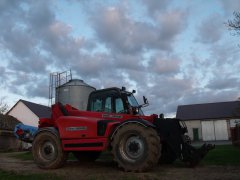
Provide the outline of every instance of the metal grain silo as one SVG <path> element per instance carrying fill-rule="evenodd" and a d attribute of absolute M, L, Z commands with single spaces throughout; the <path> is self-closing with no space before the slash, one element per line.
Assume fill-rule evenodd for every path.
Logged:
<path fill-rule="evenodd" d="M 87 84 L 82 80 L 76 79 L 72 79 L 66 83 L 56 88 L 56 102 L 60 102 L 63 104 L 69 104 L 76 108 L 77 108 L 80 110 L 86 110 L 87 108 L 88 99 L 89 95 L 91 92 L 96 90 L 95 88 Z"/>

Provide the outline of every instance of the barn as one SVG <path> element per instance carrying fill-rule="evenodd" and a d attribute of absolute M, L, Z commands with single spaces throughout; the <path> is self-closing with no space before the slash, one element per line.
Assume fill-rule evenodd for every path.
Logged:
<path fill-rule="evenodd" d="M 232 101 L 228 102 L 224 102 L 210 103 L 202 104 L 182 105 L 178 106 L 177 111 L 176 118 L 178 118 L 185 122 L 188 128 L 188 133 L 191 139 L 194 141 L 202 140 L 203 141 L 231 140 L 232 135 L 231 131 L 236 125 L 240 120 L 240 101 Z"/>
<path fill-rule="evenodd" d="M 23 124 L 32 126 L 37 127 L 38 125 L 39 118 L 43 118 L 45 117 L 49 118 L 51 115 L 51 111 L 50 107 L 38 104 L 20 99 L 6 114 L 14 117 L 23 123 Z"/>

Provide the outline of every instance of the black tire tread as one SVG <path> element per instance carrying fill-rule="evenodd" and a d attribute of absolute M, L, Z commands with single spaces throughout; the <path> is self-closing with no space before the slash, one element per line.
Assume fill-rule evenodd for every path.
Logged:
<path fill-rule="evenodd" d="M 67 159 L 68 153 L 63 151 L 62 146 L 60 140 L 57 136 L 50 132 L 45 131 L 47 132 L 42 132 L 36 136 L 33 142 L 32 150 L 33 158 L 35 162 L 40 168 L 45 169 L 55 169 L 59 168 L 63 166 Z M 54 161 L 49 161 L 44 159 L 40 157 L 38 152 L 41 145 L 41 142 L 45 140 L 51 140 L 56 144 L 57 152 L 58 153 L 56 159 L 52 160 Z"/>
<path fill-rule="evenodd" d="M 135 123 L 131 123 L 123 126 L 118 130 L 113 139 L 111 144 L 112 146 L 112 152 L 114 159 L 118 164 L 118 166 L 128 172 L 143 172 L 147 171 L 151 169 L 158 164 L 158 159 L 160 158 L 161 154 L 161 149 L 160 138 L 157 133 L 153 128 L 149 127 L 145 127 L 139 124 Z M 122 136 L 125 132 L 135 130 L 139 131 L 144 138 L 147 139 L 148 149 L 148 150 L 145 161 L 137 164 L 133 164 L 124 162 L 118 156 L 116 152 L 117 152 L 118 144 Z"/>

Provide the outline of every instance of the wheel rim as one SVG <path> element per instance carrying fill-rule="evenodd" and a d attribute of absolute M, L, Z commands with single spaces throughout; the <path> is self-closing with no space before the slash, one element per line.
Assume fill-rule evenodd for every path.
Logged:
<path fill-rule="evenodd" d="M 44 142 L 40 150 L 40 153 L 44 159 L 48 160 L 52 160 L 55 159 L 57 151 L 56 153 L 56 151 L 55 147 L 53 143 L 49 141 L 45 141 L 47 142 Z"/>
<path fill-rule="evenodd" d="M 131 135 L 133 136 L 128 137 L 125 142 L 122 142 L 120 146 L 120 153 L 123 158 L 129 161 L 134 162 L 143 156 L 144 152 L 144 148 L 145 148 L 143 139 L 140 137 L 136 135 Z"/>

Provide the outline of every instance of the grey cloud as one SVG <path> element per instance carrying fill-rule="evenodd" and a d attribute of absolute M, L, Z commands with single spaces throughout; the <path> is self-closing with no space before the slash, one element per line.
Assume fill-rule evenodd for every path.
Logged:
<path fill-rule="evenodd" d="M 25 9 L 22 9 L 19 3 L 15 11 L 23 14 L 20 21 L 16 23 L 16 21 L 19 18 L 14 15 L 18 13 L 13 14 L 10 19 L 5 20 L 3 17 L 0 20 L 7 23 L 0 31 L 1 32 L 0 41 L 4 49 L 14 56 L 11 61 L 11 65 L 10 63 L 9 66 L 12 70 L 18 70 L 35 73 L 45 73 L 47 66 L 50 65 L 55 64 L 55 67 L 69 66 L 73 64 L 78 58 L 80 53 L 80 48 L 87 43 L 89 47 L 89 42 L 82 38 L 75 38 L 70 35 L 72 29 L 67 25 L 57 20 L 51 8 L 52 3 L 50 3 L 47 1 L 34 2 L 34 3 L 29 2 L 25 5 L 29 8 Z"/>
<path fill-rule="evenodd" d="M 143 4 L 147 7 L 147 11 L 149 15 L 153 17 L 155 16 L 163 10 L 167 10 L 166 9 L 170 1 L 166 0 L 142 0 Z"/>
<path fill-rule="evenodd" d="M 0 77 L 1 79 L 5 78 L 6 74 L 5 76 L 6 70 L 4 66 L 0 66 Z"/>
<path fill-rule="evenodd" d="M 81 54 L 81 55 L 78 60 L 75 61 L 71 64 L 75 71 L 82 73 L 80 74 L 86 77 L 90 77 L 94 78 L 95 77 L 99 77 L 100 74 L 104 74 L 106 72 L 112 72 L 110 68 L 109 70 L 109 67 L 112 67 L 112 59 L 107 54 L 101 53 L 96 53 L 92 55 L 85 54 Z"/>
<path fill-rule="evenodd" d="M 220 2 L 225 11 L 225 13 L 230 14 L 231 14 L 235 11 L 239 11 L 240 7 L 240 5 L 239 0 L 229 0 L 231 1 L 220 0 Z"/>
<path fill-rule="evenodd" d="M 27 84 L 25 89 L 27 90 L 26 92 L 26 96 L 31 97 L 31 98 L 34 97 L 48 98 L 49 90 L 48 85 L 47 87 L 47 82 L 49 81 L 44 80 L 46 81 L 41 81 L 41 79 L 38 79 L 38 80 L 34 82 L 36 83 L 31 83 Z"/>
<path fill-rule="evenodd" d="M 11 85 L 13 85 L 17 87 L 23 86 L 30 82 L 33 82 L 32 75 L 24 72 L 20 72 L 19 71 L 12 73 L 11 77 L 12 75 Z"/>
<path fill-rule="evenodd" d="M 187 13 L 181 10 L 177 9 L 170 11 L 165 13 L 159 14 L 157 18 L 157 23 L 158 21 L 160 28 L 161 26 L 161 40 L 163 37 L 163 40 L 173 40 L 174 37 L 180 33 L 181 33 L 184 28 L 186 28 L 186 25 Z"/>
<path fill-rule="evenodd" d="M 157 49 L 170 50 L 176 36 L 183 30 L 185 21 L 184 20 L 185 13 L 177 11 L 170 12 L 162 16 L 159 16 L 158 20 L 159 24 L 153 25 L 149 23 L 141 22 L 137 22 L 127 16 L 125 11 L 119 8 L 115 7 L 109 8 L 103 8 L 96 12 L 99 15 L 92 18 L 93 22 L 93 26 L 95 30 L 96 34 L 101 41 L 105 42 L 109 49 L 115 52 L 119 52 L 132 54 L 138 52 L 138 53 L 145 49 Z"/>
<path fill-rule="evenodd" d="M 204 21 L 203 21 L 199 27 L 198 31 L 197 35 L 198 33 L 197 41 L 204 43 L 210 44 L 218 42 L 221 39 L 222 35 L 223 32 L 226 28 L 220 14 L 215 14 L 213 15 Z"/>
<path fill-rule="evenodd" d="M 0 22 L 5 25 L 0 29 L 0 45 L 3 51 L 8 52 L 11 60 L 7 67 L 0 67 L 0 71 L 4 72 L 6 68 L 12 70 L 15 75 L 11 75 L 11 80 L 8 84 L 8 89 L 12 92 L 31 97 L 40 97 L 47 98 L 48 92 L 48 71 L 60 71 L 70 68 L 74 71 L 73 76 L 81 78 L 87 83 L 99 89 L 114 86 L 125 86 L 130 90 L 136 88 L 137 92 L 136 96 L 142 103 L 142 95 L 146 95 L 151 105 L 145 111 L 151 113 L 174 113 L 178 104 L 194 103 L 233 99 L 239 95 L 234 85 L 225 81 L 226 75 L 218 81 L 204 79 L 207 85 L 203 88 L 198 84 L 206 74 L 218 77 L 217 68 L 220 62 L 228 62 L 221 66 L 221 71 L 226 74 L 227 64 L 231 62 L 234 66 L 239 67 L 238 63 L 233 63 L 238 57 L 237 53 L 228 57 L 228 53 L 232 53 L 229 48 L 221 48 L 219 43 L 215 43 L 214 47 L 210 49 L 210 57 L 204 59 L 198 58 L 197 51 L 194 57 L 184 64 L 180 55 L 173 55 L 174 45 L 178 36 L 187 28 L 188 14 L 182 9 L 168 9 L 169 1 L 152 1 L 143 0 L 142 3 L 146 5 L 148 17 L 143 17 L 151 21 L 138 21 L 131 16 L 130 12 L 117 3 L 113 2 L 109 3 L 111 7 L 102 6 L 97 9 L 93 2 L 84 1 L 84 7 L 93 9 L 92 11 L 86 10 L 91 24 L 95 31 L 93 39 L 73 36 L 74 29 L 69 25 L 57 19 L 53 9 L 55 1 L 23 1 L 24 6 L 18 1 L 4 1 L 0 1 L 0 10 L 2 2 L 8 10 L 0 13 Z M 207 20 L 201 29 L 201 37 L 211 36 L 206 25 L 216 27 L 220 23 L 212 24 Z M 209 42 L 217 42 L 221 39 L 221 31 L 215 29 L 216 33 L 210 37 Z M 226 85 L 232 87 L 221 92 L 217 89 Z M 238 82 L 236 75 L 228 78 L 234 82 Z M 98 49 L 98 46 L 104 46 L 103 51 Z M 202 39 L 205 44 L 208 40 Z M 213 88 L 217 91 L 209 91 Z"/>
<path fill-rule="evenodd" d="M 96 16 L 93 20 L 94 24 L 93 25 L 100 40 L 102 40 L 106 42 L 108 47 L 112 49 L 113 47 L 114 51 L 121 51 L 129 53 L 130 52 L 135 52 L 141 50 L 142 46 L 141 42 L 137 43 L 138 39 L 138 31 L 135 35 L 137 28 L 137 24 L 133 21 L 127 18 L 122 10 L 117 8 L 104 8 L 106 9 L 101 9 L 100 16 Z"/>
<path fill-rule="evenodd" d="M 18 29 L 13 29 L 13 28 L 4 32 L 2 40 L 2 45 L 3 43 L 4 47 L 8 49 L 14 56 L 19 57 L 24 57 L 29 56 L 32 50 L 32 49 L 35 45 L 35 43 L 31 36 L 22 30 Z"/>
<path fill-rule="evenodd" d="M 209 85 L 208 83 L 207 88 L 209 88 L 213 90 L 224 90 L 237 88 L 240 86 L 238 86 L 240 82 L 240 80 L 237 78 L 227 78 L 229 77 L 224 78 L 224 74 L 222 75 L 223 77 L 217 77 L 209 81 Z"/>
<path fill-rule="evenodd" d="M 171 59 L 166 59 L 159 57 L 154 57 L 150 63 L 149 64 L 149 69 L 154 70 L 156 73 L 164 75 L 175 74 L 179 72 L 180 66 L 180 62 L 179 60 Z"/>
<path fill-rule="evenodd" d="M 52 10 L 51 11 L 51 7 L 53 7 L 53 5 L 51 1 L 35 1 L 33 2 L 28 4 L 29 6 L 29 10 L 27 13 L 29 24 L 35 30 L 42 31 L 46 28 L 53 24 L 55 20 L 55 16 Z"/>
<path fill-rule="evenodd" d="M 146 83 L 142 82 L 141 85 L 143 85 L 139 88 L 140 92 L 139 91 L 140 96 L 144 95 L 148 98 L 150 105 L 150 106 L 143 110 L 148 114 L 153 113 L 165 113 L 169 114 L 176 111 L 178 104 L 181 100 L 184 95 L 188 95 L 192 90 L 193 89 L 192 85 L 192 80 L 188 79 L 181 79 L 170 77 L 153 76 L 148 79 L 148 80 L 152 85 L 147 87 Z M 142 79 L 145 80 L 147 79 Z"/>
<path fill-rule="evenodd" d="M 217 66 L 220 67 L 226 64 L 228 64 L 232 66 L 233 69 L 238 62 L 238 61 L 235 60 L 238 59 L 239 51 L 239 47 L 238 47 L 230 41 L 228 43 L 227 41 L 224 45 L 220 44 L 216 44 L 216 45 L 211 47 L 210 49 L 210 53 L 211 57 L 216 63 Z"/>
<path fill-rule="evenodd" d="M 19 7 L 18 6 L 20 3 L 20 1 L 16 0 L 10 0 L 12 1 L 6 0 L 1 0 L 0 3 L 0 13 L 1 15 L 5 14 L 9 14 L 16 13 L 15 9 Z"/>
<path fill-rule="evenodd" d="M 178 103 L 182 105 L 187 104 L 197 104 L 206 103 L 219 102 L 232 101 L 237 100 L 237 99 L 239 96 L 239 91 L 237 90 L 230 90 L 214 91 L 210 91 L 205 89 L 197 88 L 199 89 L 195 89 L 190 93 L 188 95 L 183 97 L 181 102 Z"/>
<path fill-rule="evenodd" d="M 119 53 L 114 55 L 114 61 L 115 61 L 114 65 L 116 68 L 132 70 L 141 71 L 145 70 L 144 69 L 142 62 L 143 58 L 142 60 L 142 54 L 133 55 L 129 54 L 123 54 Z"/>
<path fill-rule="evenodd" d="M 48 76 L 46 73 L 45 76 L 39 75 L 37 75 L 33 73 L 27 73 L 18 71 L 13 74 L 12 73 L 12 78 L 11 82 L 8 83 L 8 88 L 10 92 L 24 96 L 31 97 L 39 97 L 48 98 L 48 89 L 49 81 Z"/>
<path fill-rule="evenodd" d="M 9 68 L 10 69 L 18 71 L 20 71 L 28 73 L 38 74 L 42 74 L 46 73 L 46 70 L 48 63 L 46 60 L 39 55 L 40 56 L 34 55 L 31 56 L 26 58 L 19 58 L 19 60 L 14 60 L 10 61 Z"/>
<path fill-rule="evenodd" d="M 159 97 L 166 99 L 170 99 L 175 100 L 179 98 L 183 95 L 188 92 L 192 89 L 192 81 L 190 80 L 185 79 L 181 79 L 169 77 L 170 78 L 156 78 L 155 81 L 155 86 L 153 87 L 152 94 L 156 94 L 160 96 Z"/>

